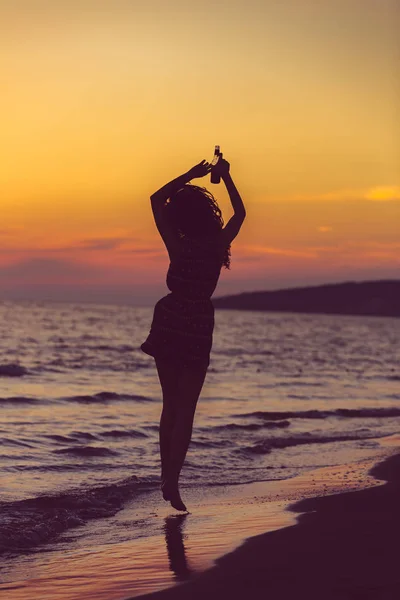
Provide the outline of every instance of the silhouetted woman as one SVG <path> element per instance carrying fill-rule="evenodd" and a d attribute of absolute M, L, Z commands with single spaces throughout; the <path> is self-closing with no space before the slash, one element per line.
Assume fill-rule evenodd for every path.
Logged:
<path fill-rule="evenodd" d="M 229 173 L 230 165 L 225 159 L 221 158 L 214 167 L 204 160 L 151 195 L 151 204 L 156 225 L 168 251 L 170 262 L 166 280 L 170 293 L 159 300 L 155 306 L 150 332 L 140 349 L 155 358 L 163 396 L 163 408 L 160 421 L 161 485 L 163 496 L 176 510 L 187 510 L 179 494 L 178 481 L 191 438 L 195 410 L 209 364 L 214 324 L 214 307 L 210 299 L 216 287 L 222 266 L 230 267 L 230 244 L 238 233 L 246 215 L 244 205 Z M 217 202 L 211 193 L 204 188 L 188 184 L 193 178 L 205 177 L 213 168 L 225 183 L 235 213 L 225 227 Z"/>

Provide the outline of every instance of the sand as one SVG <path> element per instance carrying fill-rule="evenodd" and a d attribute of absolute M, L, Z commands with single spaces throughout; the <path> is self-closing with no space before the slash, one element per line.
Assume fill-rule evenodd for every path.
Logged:
<path fill-rule="evenodd" d="M 263 599 L 282 600 L 297 598 L 312 600 L 398 600 L 400 595 L 400 454 L 397 447 L 385 459 L 372 467 L 370 473 L 380 485 L 375 485 L 367 478 L 367 489 L 346 492 L 346 480 L 361 477 L 367 463 L 333 469 L 325 470 L 326 482 L 321 484 L 324 479 L 324 469 L 314 473 L 314 484 L 319 487 L 314 498 L 307 498 L 290 505 L 290 513 L 299 515 L 295 524 L 251 538 L 234 551 L 219 559 L 214 567 L 185 583 L 163 591 L 146 595 L 146 600 L 215 599 Z M 395 438 L 387 442 L 387 447 L 398 444 L 400 440 Z M 297 493 L 301 493 L 300 478 L 296 478 Z M 335 484 L 340 488 L 331 493 Z"/>

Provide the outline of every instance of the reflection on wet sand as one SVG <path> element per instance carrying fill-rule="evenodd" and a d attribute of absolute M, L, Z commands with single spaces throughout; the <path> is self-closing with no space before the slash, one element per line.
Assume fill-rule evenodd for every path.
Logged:
<path fill-rule="evenodd" d="M 186 512 L 185 514 L 171 515 L 165 518 L 164 530 L 170 568 L 173 572 L 176 580 L 181 581 L 189 579 L 193 572 L 189 567 L 185 553 L 184 538 L 183 532 L 185 521 L 188 515 Z"/>

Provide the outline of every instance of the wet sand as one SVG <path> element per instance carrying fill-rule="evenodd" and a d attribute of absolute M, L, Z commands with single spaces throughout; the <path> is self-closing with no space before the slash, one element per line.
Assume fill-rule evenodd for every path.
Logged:
<path fill-rule="evenodd" d="M 135 597 L 164 600 L 200 598 L 213 599 L 259 598 L 277 600 L 296 597 L 323 600 L 335 599 L 400 599 L 400 577 L 397 573 L 399 535 L 400 477 L 400 437 L 384 438 L 368 457 L 353 464 L 317 469 L 291 479 L 208 489 L 190 488 L 182 490 L 192 514 L 178 514 L 161 500 L 159 491 L 148 493 L 140 507 L 137 499 L 112 518 L 91 522 L 79 533 L 79 528 L 71 532 L 76 538 L 75 545 L 37 557 L 28 555 L 19 561 L 18 573 L 15 569 L 0 584 L 0 592 L 9 600 L 24 600 L 28 597 L 44 600 L 124 600 Z M 122 520 L 128 531 L 144 523 L 143 537 L 116 542 L 113 534 L 115 519 Z M 110 540 L 104 544 L 104 531 Z"/>
<path fill-rule="evenodd" d="M 311 600 L 398 600 L 400 596 L 400 458 L 398 437 L 390 439 L 386 444 L 389 453 L 384 460 L 374 465 L 364 483 L 368 489 L 348 491 L 346 480 L 362 481 L 362 475 L 367 463 L 325 470 L 325 484 L 323 468 L 313 473 L 308 490 L 301 490 L 301 478 L 296 478 L 296 493 L 308 495 L 311 487 L 315 488 L 314 498 L 307 498 L 290 505 L 291 514 L 298 517 L 296 524 L 250 538 L 237 549 L 219 559 L 214 567 L 185 583 L 163 591 L 146 595 L 146 600 L 221 599 L 233 600 L 242 598 L 281 600 L 300 598 Z M 370 479 L 371 475 L 379 485 L 374 485 Z"/>

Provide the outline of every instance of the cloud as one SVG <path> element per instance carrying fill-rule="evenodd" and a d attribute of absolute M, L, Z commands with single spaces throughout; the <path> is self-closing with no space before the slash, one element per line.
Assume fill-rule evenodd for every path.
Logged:
<path fill-rule="evenodd" d="M 260 254 L 251 254 L 253 255 L 247 254 L 249 255 L 243 254 L 239 254 L 239 255 L 232 257 L 236 264 L 236 262 L 242 263 L 251 262 L 257 262 L 262 260 L 263 256 Z"/>
<path fill-rule="evenodd" d="M 0 228 L 0 236 L 12 236 L 16 234 L 20 234 L 24 231 L 24 227 L 12 226 L 6 226 L 8 227 L 4 227 Z"/>
<path fill-rule="evenodd" d="M 0 253 L 6 254 L 31 255 L 47 255 L 47 256 L 64 254 L 65 256 L 84 253 L 89 252 L 113 251 L 119 254 L 138 254 L 142 256 L 148 255 L 149 257 L 158 256 L 163 256 L 167 253 L 163 248 L 162 244 L 156 243 L 154 247 L 148 246 L 134 246 L 135 242 L 130 238 L 120 237 L 118 238 L 96 238 L 74 241 L 68 244 L 56 245 L 51 245 L 42 239 L 37 240 L 30 246 L 6 243 L 0 244 Z M 0 236 L 3 234 L 0 229 Z"/>
<path fill-rule="evenodd" d="M 127 248 L 121 249 L 121 252 L 137 254 L 143 254 L 153 256 L 165 256 L 167 252 L 168 251 L 161 249 L 160 251 L 160 247 L 158 244 L 156 248 L 147 247 L 141 248 Z"/>
<path fill-rule="evenodd" d="M 83 240 L 78 243 L 79 247 L 89 250 L 108 250 L 117 248 L 123 243 L 131 240 L 130 238 L 120 237 L 114 238 L 95 238 L 87 240 Z"/>
<path fill-rule="evenodd" d="M 316 252 L 322 257 L 330 254 L 343 255 L 343 257 L 358 257 L 361 259 L 366 256 L 377 256 L 381 254 L 388 257 L 390 256 L 398 262 L 400 259 L 400 243 L 386 242 L 388 243 L 369 241 L 354 241 L 348 240 L 338 242 L 329 247 L 329 245 L 323 246 L 308 246 L 304 249 Z"/>
<path fill-rule="evenodd" d="M 242 246 L 245 251 L 250 251 L 249 253 L 254 255 L 265 254 L 269 254 L 303 258 L 317 258 L 317 253 L 312 250 L 293 250 L 285 248 L 281 248 L 260 246 Z"/>
<path fill-rule="evenodd" d="M 400 251 L 400 242 L 389 242 L 373 241 L 367 240 L 369 241 L 351 241 L 347 242 L 347 245 L 357 247 L 367 248 L 372 247 L 377 248 L 397 250 Z"/>
<path fill-rule="evenodd" d="M 389 260 L 391 263 L 396 257 L 391 252 L 373 251 L 371 252 L 365 252 L 364 256 L 374 258 L 385 259 Z M 400 259 L 398 262 L 400 263 Z"/>
<path fill-rule="evenodd" d="M 26 260 L 6 265 L 0 266 L 0 279 L 4 282 L 17 281 L 21 282 L 44 281 L 61 281 L 66 279 L 71 280 L 85 281 L 103 273 L 104 269 L 91 265 L 60 259 L 35 257 L 31 259 Z"/>
<path fill-rule="evenodd" d="M 369 189 L 365 195 L 366 199 L 374 201 L 387 201 L 400 200 L 400 186 L 380 186 Z"/>
<path fill-rule="evenodd" d="M 317 194 L 298 194 L 288 197 L 287 200 L 296 201 L 347 201 L 351 200 L 362 201 L 400 201 L 400 185 L 395 185 L 387 186 L 383 185 L 369 188 L 347 189 L 341 189 L 329 192 Z"/>

